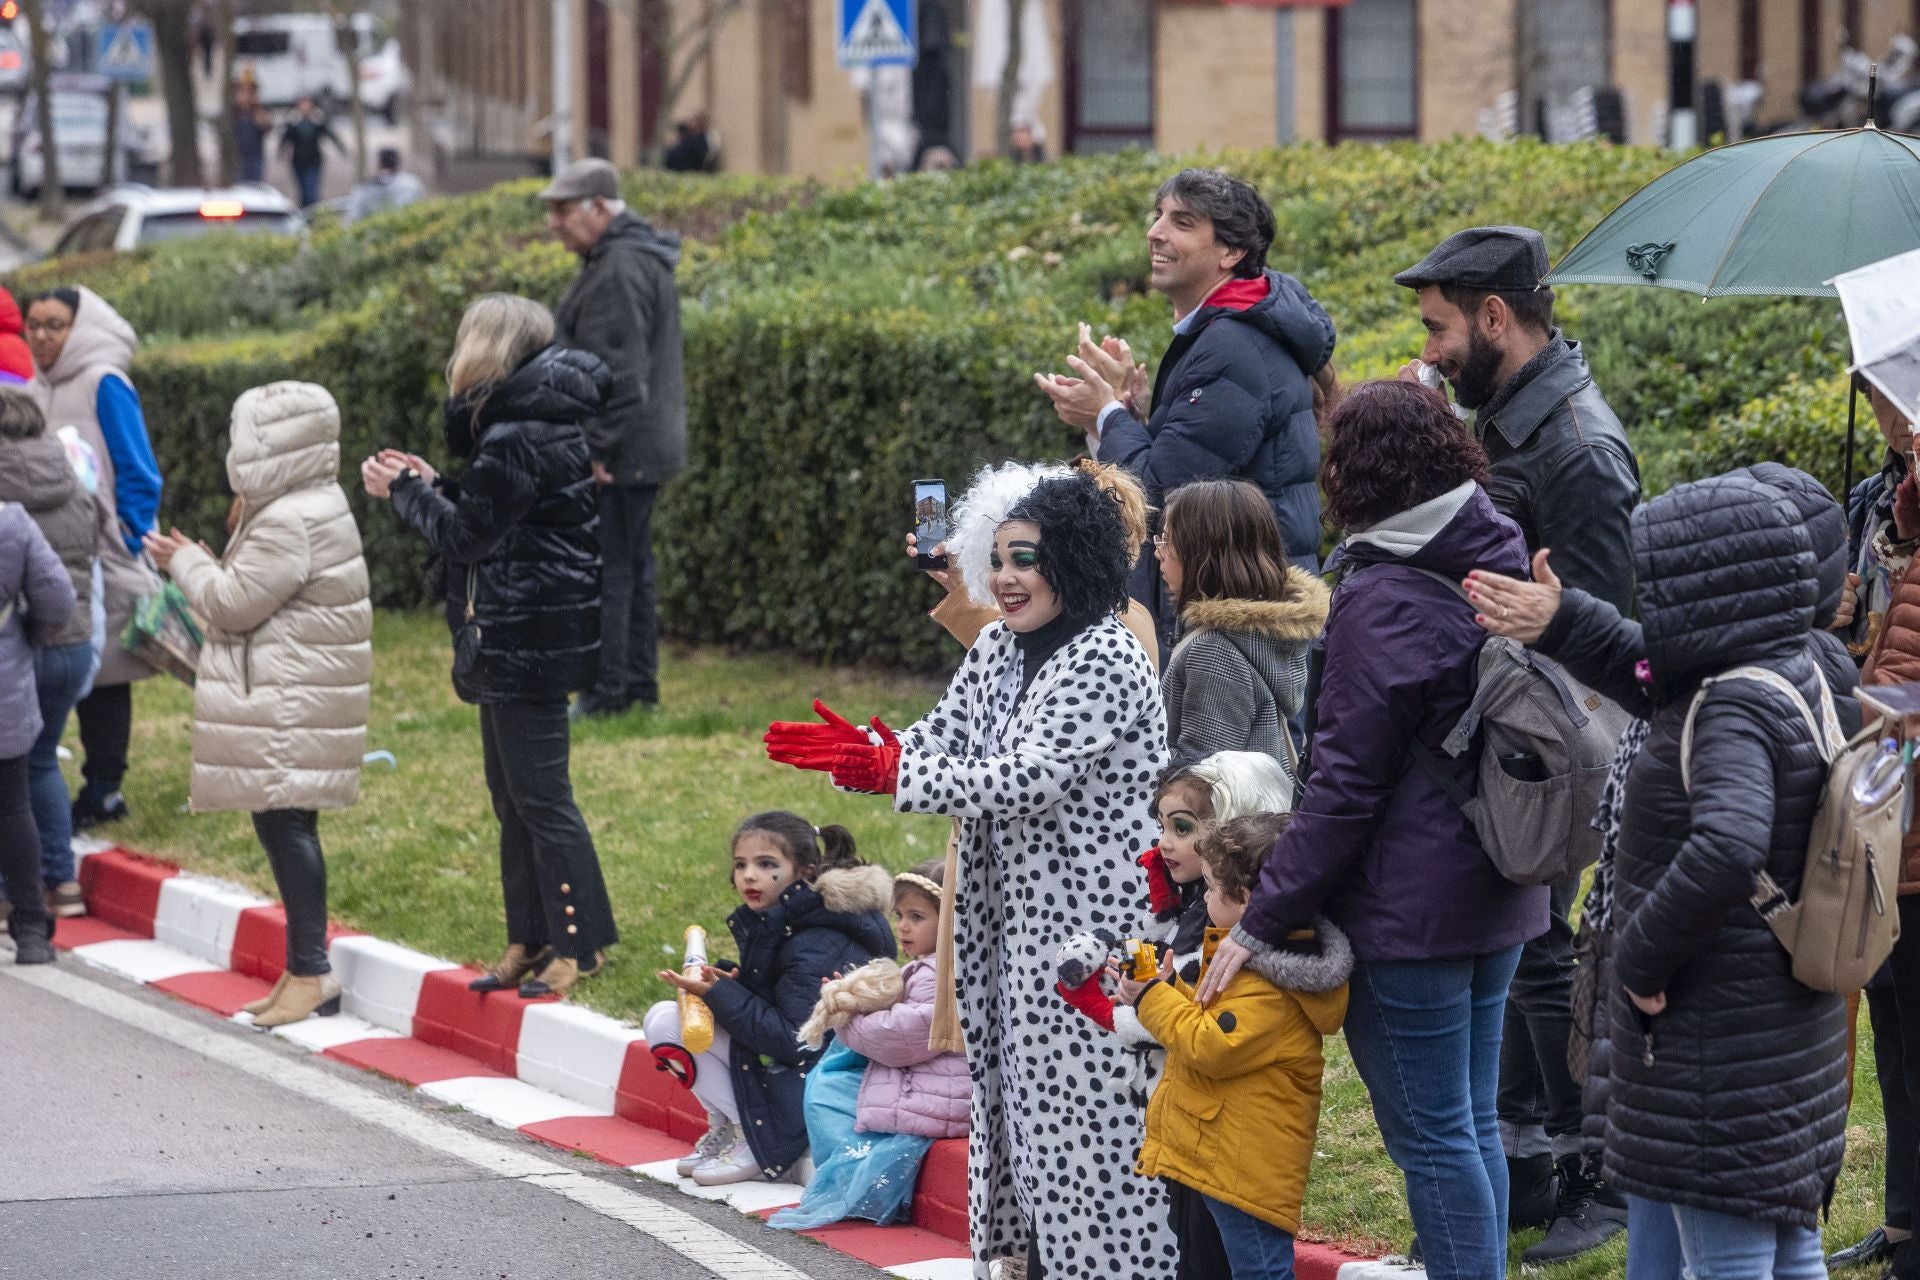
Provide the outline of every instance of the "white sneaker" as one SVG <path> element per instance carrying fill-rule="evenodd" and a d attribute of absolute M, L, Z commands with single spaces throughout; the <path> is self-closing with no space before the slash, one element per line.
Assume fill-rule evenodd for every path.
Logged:
<path fill-rule="evenodd" d="M 744 1136 L 740 1136 L 724 1154 L 697 1167 L 691 1175 L 693 1181 L 702 1186 L 719 1186 L 766 1179 L 766 1175 Z"/>
<path fill-rule="evenodd" d="M 787 1171 L 781 1180 L 804 1187 L 809 1185 L 815 1175 L 815 1165 L 809 1155 L 802 1155 Z"/>
<path fill-rule="evenodd" d="M 697 1168 L 727 1153 L 740 1136 L 733 1123 L 718 1113 L 708 1112 L 709 1128 L 699 1140 L 690 1154 L 675 1163 L 676 1174 L 684 1178 L 692 1175 Z"/>

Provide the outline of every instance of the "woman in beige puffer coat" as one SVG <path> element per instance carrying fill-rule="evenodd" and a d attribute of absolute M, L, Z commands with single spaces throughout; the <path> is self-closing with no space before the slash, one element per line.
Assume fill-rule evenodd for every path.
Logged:
<path fill-rule="evenodd" d="M 327 961 L 325 872 L 316 811 L 348 807 L 357 799 L 369 703 L 371 607 L 360 536 L 338 480 L 340 415 L 329 392 L 313 383 L 279 382 L 243 393 L 233 409 L 227 467 L 240 514 L 220 559 L 175 530 L 168 535 L 148 534 L 147 547 L 208 625 L 195 688 L 191 806 L 194 811 L 250 811 L 287 912 L 287 968 L 270 996 L 249 1007 L 255 1026 L 270 1027 L 337 1010 L 340 989 Z"/>

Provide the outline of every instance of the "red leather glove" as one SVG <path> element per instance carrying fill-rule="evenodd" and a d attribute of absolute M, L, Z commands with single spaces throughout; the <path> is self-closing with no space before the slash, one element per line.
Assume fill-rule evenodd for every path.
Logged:
<path fill-rule="evenodd" d="M 835 751 L 830 770 L 834 784 L 847 789 L 877 794 L 894 794 L 897 790 L 898 772 L 901 750 L 895 734 L 876 716 L 870 723 L 882 741 L 876 745 L 863 739 L 859 746 L 842 746 Z"/>
<path fill-rule="evenodd" d="M 1179 888 L 1172 878 L 1161 850 L 1157 844 L 1144 851 L 1135 861 L 1145 870 L 1149 891 L 1151 912 L 1156 918 L 1181 907 Z"/>
<path fill-rule="evenodd" d="M 827 706 L 823 701 L 815 700 L 812 707 L 824 723 L 800 722 L 773 722 L 763 738 L 770 759 L 804 769 L 828 772 L 834 767 L 836 752 L 843 748 L 870 745 L 867 734 Z"/>
<path fill-rule="evenodd" d="M 1069 1005 L 1087 1016 L 1108 1032 L 1114 1031 L 1114 1018 L 1112 1000 L 1102 989 L 1100 972 L 1096 972 L 1078 987 L 1070 988 L 1062 982 L 1056 981 L 1056 989 Z"/>

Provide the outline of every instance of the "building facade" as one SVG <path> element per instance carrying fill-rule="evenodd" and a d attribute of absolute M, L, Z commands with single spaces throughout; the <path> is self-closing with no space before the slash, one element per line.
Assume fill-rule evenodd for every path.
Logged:
<path fill-rule="evenodd" d="M 1658 140 L 1668 104 L 1667 0 L 1236 0 L 919 0 L 921 65 L 910 74 L 910 119 L 919 152 L 942 145 L 962 160 L 993 153 L 999 144 L 1010 9 L 1027 6 L 1011 112 L 1031 121 L 1047 155 L 1143 146 L 1171 154 L 1198 147 L 1261 146 L 1298 140 L 1440 139 L 1475 132 L 1552 131 L 1562 104 L 1599 100 L 1599 130 L 1638 144 Z M 439 102 L 453 146 L 463 154 L 544 157 L 551 113 L 553 4 L 569 4 L 571 111 L 576 147 L 630 166 L 657 156 L 675 119 L 704 116 L 723 169 L 831 177 L 864 171 L 870 155 L 862 86 L 835 62 L 835 0 L 485 0 L 486 22 L 456 0 L 418 0 L 412 52 L 427 99 Z M 1896 36 L 1920 31 L 1920 0 L 1698 0 L 1695 74 L 1702 83 L 1756 82 L 1757 121 L 1793 121 L 1801 86 L 1834 72 L 1847 42 L 1880 59 Z"/>

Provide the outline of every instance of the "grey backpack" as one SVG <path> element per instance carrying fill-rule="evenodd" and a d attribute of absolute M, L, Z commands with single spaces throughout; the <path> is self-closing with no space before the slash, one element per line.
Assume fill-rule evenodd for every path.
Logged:
<path fill-rule="evenodd" d="M 1624 709 L 1581 683 L 1556 663 L 1509 638 L 1490 635 L 1480 649 L 1474 697 L 1440 747 L 1451 757 L 1463 756 L 1481 739 L 1476 791 L 1470 793 L 1444 770 L 1434 752 L 1416 737 L 1410 739 L 1410 753 L 1470 819 L 1491 861 L 1504 878 L 1521 885 L 1553 884 L 1576 875 L 1598 859 L 1602 836 L 1591 825 L 1617 745 L 1631 718 Z M 1416 570 L 1446 585 L 1464 599 L 1459 583 L 1437 572 Z"/>

